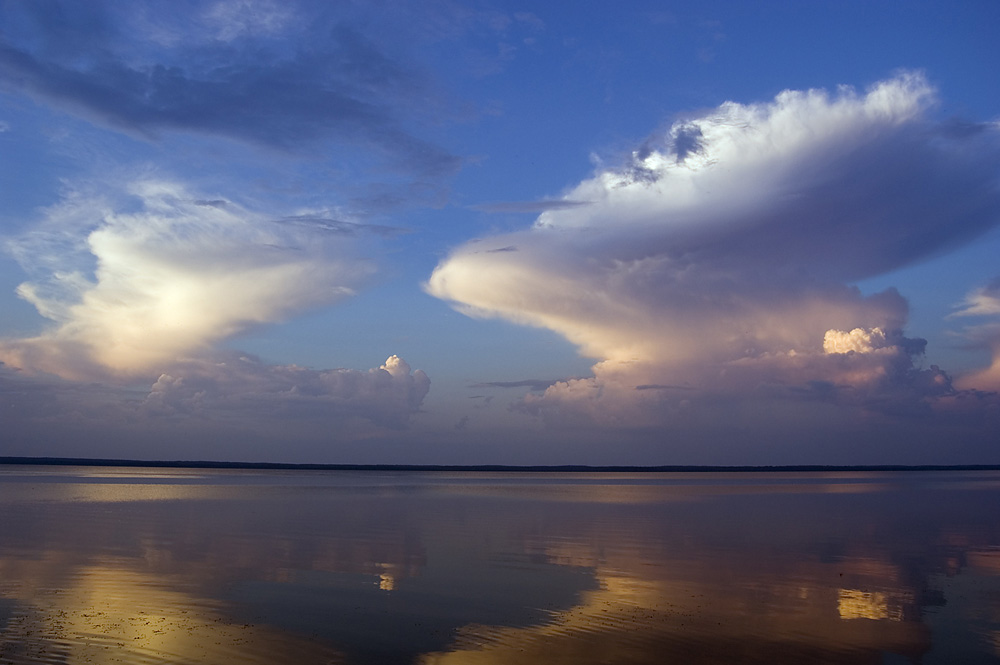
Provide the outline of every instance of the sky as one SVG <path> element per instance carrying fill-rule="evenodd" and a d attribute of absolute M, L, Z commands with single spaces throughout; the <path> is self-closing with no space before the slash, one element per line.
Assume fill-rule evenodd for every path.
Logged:
<path fill-rule="evenodd" d="M 178 2 L 6 0 L 0 6 L 0 455 L 383 464 L 998 464 L 1000 453 L 1000 89 L 995 83 L 1000 5 L 994 2 L 543 2 L 182 0 Z"/>

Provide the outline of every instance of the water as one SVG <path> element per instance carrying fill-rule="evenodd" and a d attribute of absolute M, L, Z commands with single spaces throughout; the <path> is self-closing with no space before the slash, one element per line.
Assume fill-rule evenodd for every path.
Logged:
<path fill-rule="evenodd" d="M 987 663 L 1000 662 L 1000 472 L 560 474 L 267 471 L 0 466 L 0 664 L 42 663 L 465 663 Z"/>

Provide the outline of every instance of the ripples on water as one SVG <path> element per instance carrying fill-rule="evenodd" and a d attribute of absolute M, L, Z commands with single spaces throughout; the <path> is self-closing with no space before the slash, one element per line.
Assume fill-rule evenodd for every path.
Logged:
<path fill-rule="evenodd" d="M 996 472 L 575 474 L 258 471 L 26 467 L 0 467 L 0 663 L 545 663 L 994 663 L 1000 661 L 1000 476 Z"/>

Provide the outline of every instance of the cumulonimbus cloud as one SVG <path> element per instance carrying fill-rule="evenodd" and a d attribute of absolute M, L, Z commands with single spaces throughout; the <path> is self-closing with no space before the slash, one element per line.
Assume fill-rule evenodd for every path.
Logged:
<path fill-rule="evenodd" d="M 708 114 L 682 119 L 635 151 L 623 167 L 603 169 L 565 194 L 565 200 L 589 205 L 548 209 L 529 230 L 473 241 L 454 250 L 434 271 L 425 288 L 471 316 L 498 317 L 559 332 L 597 362 L 594 378 L 554 384 L 544 395 L 525 398 L 528 406 L 619 403 L 626 412 L 644 399 L 662 406 L 661 391 L 634 391 L 637 385 L 676 385 L 711 390 L 737 391 L 771 383 L 881 387 L 929 385 L 935 393 L 949 380 L 922 375 L 912 362 L 924 343 L 903 337 L 908 302 L 894 290 L 865 297 L 850 283 L 909 264 L 967 241 L 1000 222 L 1000 134 L 996 125 L 933 121 L 934 91 L 921 75 L 908 72 L 873 86 L 863 94 L 845 87 L 832 94 L 819 90 L 783 92 L 770 102 L 749 105 L 727 102 Z"/>
<path fill-rule="evenodd" d="M 217 425 L 273 422 L 325 423 L 358 420 L 396 429 L 405 425 L 428 393 L 430 380 L 394 354 L 379 369 L 321 369 L 267 364 L 254 357 L 218 349 L 220 342 L 256 325 L 283 321 L 309 308 L 331 304 L 350 296 L 373 276 L 378 266 L 362 256 L 367 243 L 378 242 L 391 230 L 307 213 L 277 218 L 255 212 L 225 198 L 198 196 L 177 182 L 147 179 L 130 183 L 123 192 L 113 186 L 96 192 L 70 191 L 61 203 L 44 211 L 43 219 L 28 231 L 7 241 L 7 247 L 33 279 L 19 286 L 18 293 L 52 323 L 35 337 L 0 340 L 0 365 L 24 374 L 53 374 L 72 381 L 106 382 L 107 400 L 95 397 L 90 412 L 111 414 L 107 418 L 162 423 L 178 417 L 211 420 Z M 133 413 L 115 385 L 137 385 L 146 380 L 151 387 L 139 410 Z M 23 384 L 42 387 L 58 385 L 43 380 Z"/>
<path fill-rule="evenodd" d="M 228 200 L 195 196 L 182 185 L 162 180 L 142 180 L 129 185 L 125 196 L 70 193 L 62 203 L 46 210 L 44 219 L 30 231 L 8 241 L 8 248 L 33 279 L 19 286 L 18 293 L 53 323 L 49 329 L 32 338 L 0 341 L 0 361 L 17 368 L 52 373 L 66 378 L 86 380 L 149 375 L 161 368 L 211 349 L 214 344 L 254 325 L 280 321 L 311 307 L 333 303 L 349 296 L 375 272 L 375 265 L 357 257 L 359 239 L 353 234 L 329 230 L 328 225 L 289 224 L 246 209 Z"/>

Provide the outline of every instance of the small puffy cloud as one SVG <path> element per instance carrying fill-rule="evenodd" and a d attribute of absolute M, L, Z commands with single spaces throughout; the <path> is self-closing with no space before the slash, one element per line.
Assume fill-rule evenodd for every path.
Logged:
<path fill-rule="evenodd" d="M 178 183 L 145 179 L 128 185 L 126 193 L 112 192 L 101 195 L 71 192 L 61 204 L 49 208 L 39 225 L 8 242 L 8 248 L 33 279 L 19 286 L 17 293 L 53 323 L 49 329 L 33 338 L 0 341 L 0 360 L 20 369 L 46 372 L 74 379 L 144 376 L 161 367 L 207 351 L 214 344 L 255 325 L 281 321 L 308 308 L 329 304 L 350 296 L 375 272 L 375 265 L 358 257 L 357 228 L 304 223 L 286 223 L 246 209 L 234 202 L 195 196 Z"/>
<path fill-rule="evenodd" d="M 522 408 L 572 419 L 581 412 L 598 421 L 638 424 L 660 422 L 672 408 L 680 414 L 696 404 L 697 395 L 779 395 L 794 401 L 803 395 L 893 411 L 905 410 L 899 400 L 917 402 L 953 389 L 946 374 L 928 380 L 917 363 L 925 342 L 903 337 L 909 305 L 894 289 L 866 296 L 850 283 L 904 266 L 971 240 L 1000 221 L 1000 133 L 995 125 L 939 123 L 929 118 L 936 94 L 920 74 L 903 74 L 860 93 L 852 89 L 785 91 L 766 104 L 726 103 L 702 115 L 679 119 L 667 132 L 651 138 L 617 168 L 604 168 L 564 194 L 567 202 L 587 201 L 587 205 L 547 208 L 529 230 L 468 242 L 438 264 L 425 288 L 472 317 L 497 317 L 558 332 L 596 360 L 593 378 L 559 382 L 540 395 L 526 396 Z M 684 386 L 686 391 L 636 390 L 636 386 Z"/>
<path fill-rule="evenodd" d="M 849 331 L 830 330 L 825 333 L 823 345 L 823 351 L 828 354 L 853 352 L 860 353 L 870 353 L 878 349 L 884 348 L 886 344 L 886 334 L 878 327 L 868 330 L 859 328 Z"/>

